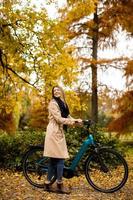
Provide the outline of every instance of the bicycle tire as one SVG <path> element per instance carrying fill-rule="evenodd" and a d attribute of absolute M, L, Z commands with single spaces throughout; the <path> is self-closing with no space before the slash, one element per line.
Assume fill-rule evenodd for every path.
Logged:
<path fill-rule="evenodd" d="M 27 181 L 32 185 L 38 188 L 42 188 L 44 187 L 44 183 L 46 179 L 47 175 L 48 167 L 48 158 L 44 157 L 43 158 L 43 153 L 44 147 L 38 146 L 34 146 L 36 147 L 32 147 L 25 155 L 23 159 L 23 165 L 22 163 L 23 169 L 23 174 Z M 56 178 L 57 177 L 53 177 L 51 180 L 51 184 L 55 182 Z"/>
<path fill-rule="evenodd" d="M 111 149 L 103 148 L 102 148 L 98 150 L 98 153 L 94 153 L 90 155 L 86 161 L 85 168 L 85 175 L 88 182 L 95 190 L 105 193 L 112 193 L 117 191 L 123 187 L 126 182 L 128 178 L 128 167 L 127 163 L 123 157 L 117 152 Z"/>

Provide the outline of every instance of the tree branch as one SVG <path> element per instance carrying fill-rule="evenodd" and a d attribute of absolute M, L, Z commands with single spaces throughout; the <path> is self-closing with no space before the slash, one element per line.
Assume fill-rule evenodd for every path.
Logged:
<path fill-rule="evenodd" d="M 6 64 L 6 66 L 4 63 L 2 57 L 3 54 L 1 48 L 0 51 L 0 62 L 3 69 L 4 71 L 5 69 L 10 71 L 14 74 L 20 79 L 24 82 L 31 86 L 33 86 L 35 89 L 40 90 L 34 85 L 35 83 L 32 84 L 28 81 L 22 77 L 14 70 Z"/>

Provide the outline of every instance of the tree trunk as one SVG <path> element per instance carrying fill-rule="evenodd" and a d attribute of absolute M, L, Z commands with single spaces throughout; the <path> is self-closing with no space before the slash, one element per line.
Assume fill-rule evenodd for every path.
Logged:
<path fill-rule="evenodd" d="M 97 86 L 97 64 L 91 64 L 92 74 L 92 95 L 91 104 L 92 109 L 91 114 L 92 120 L 94 120 L 97 124 L 98 120 L 98 103 Z M 92 43 L 92 56 L 93 60 L 97 61 L 98 47 L 98 22 L 97 7 L 96 10 L 94 14 L 94 18 L 93 19 L 94 23 Z"/>

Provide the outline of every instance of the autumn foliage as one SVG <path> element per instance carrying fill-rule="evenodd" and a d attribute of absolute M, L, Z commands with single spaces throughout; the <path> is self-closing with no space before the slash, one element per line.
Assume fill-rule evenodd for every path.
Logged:
<path fill-rule="evenodd" d="M 115 105 L 118 109 L 119 115 L 117 115 L 118 119 L 110 125 L 110 130 L 125 132 L 127 125 L 131 131 L 132 129 L 131 125 L 132 121 L 132 114 L 133 110 L 125 108 L 124 110 L 120 108 L 122 101 L 122 106 L 128 105 L 132 104 L 132 68 L 133 63 L 131 58 L 127 56 L 107 59 L 103 57 L 99 59 L 99 50 L 109 48 L 115 47 L 117 43 L 114 35 L 119 32 L 120 28 L 131 38 L 133 33 L 133 27 L 131 23 L 132 19 L 132 0 L 119 1 L 115 0 L 108 1 L 94 0 L 96 1 L 88 0 L 84 1 L 76 0 L 77 1 L 69 0 L 58 11 L 59 16 L 55 19 L 50 18 L 44 5 L 41 5 L 39 9 L 31 0 L 24 3 L 20 0 L 16 1 L 12 0 L 8 1 L 1 1 L 0 8 L 1 15 L 0 22 L 0 113 L 0 128 L 11 134 L 18 130 L 27 128 L 39 129 L 45 129 L 47 122 L 47 106 L 51 96 L 51 89 L 54 85 L 59 84 L 63 86 L 68 96 L 67 99 L 71 111 L 74 116 L 87 117 L 92 117 L 96 122 L 99 118 L 100 112 L 102 108 L 100 103 L 102 97 L 99 92 L 101 90 L 98 78 L 99 70 L 109 68 L 116 68 L 122 70 L 127 80 L 127 86 L 125 91 L 122 91 L 122 96 L 118 95 L 118 101 L 111 96 L 109 101 L 114 99 Z M 46 1 L 46 3 L 57 3 L 56 0 Z M 111 111 L 108 112 L 104 115 L 111 115 Z M 114 110 L 112 110 L 112 116 L 116 118 L 114 115 Z"/>

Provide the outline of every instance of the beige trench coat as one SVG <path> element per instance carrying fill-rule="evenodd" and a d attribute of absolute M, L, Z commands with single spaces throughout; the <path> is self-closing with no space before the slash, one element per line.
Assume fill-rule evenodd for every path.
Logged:
<path fill-rule="evenodd" d="M 54 99 L 52 99 L 49 104 L 48 108 L 49 112 L 49 123 L 47 127 L 45 139 L 44 146 L 44 156 L 49 157 L 58 158 L 62 158 L 64 159 L 69 158 L 66 142 L 66 141 L 63 128 L 63 124 L 71 125 L 73 121 L 72 122 L 72 117 L 70 116 L 67 118 L 66 118 L 61 117 L 61 114 L 60 109 L 57 103 Z"/>

